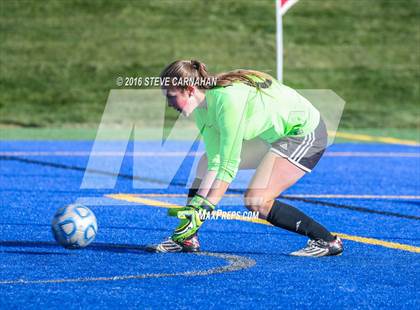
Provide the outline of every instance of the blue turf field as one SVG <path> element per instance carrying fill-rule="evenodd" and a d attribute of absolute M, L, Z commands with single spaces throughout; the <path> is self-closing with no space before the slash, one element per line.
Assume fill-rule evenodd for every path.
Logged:
<path fill-rule="evenodd" d="M 124 157 L 119 177 L 112 176 L 112 164 L 119 161 L 119 154 L 108 154 L 89 166 L 96 170 L 91 176 L 101 178 L 110 188 L 81 188 L 93 142 L 57 141 L 2 141 L 1 153 L 0 266 L 0 308 L 44 308 L 57 307 L 80 308 L 124 307 L 153 309 L 166 307 L 185 308 L 256 308 L 271 307 L 294 308 L 419 308 L 420 254 L 420 161 L 419 148 L 409 146 L 347 143 L 332 146 L 312 174 L 306 176 L 284 195 L 287 200 L 311 215 L 335 232 L 345 234 L 345 253 L 341 257 L 310 259 L 289 257 L 287 253 L 304 245 L 304 238 L 267 225 L 234 220 L 207 221 L 201 232 L 202 255 L 188 254 L 150 254 L 143 251 L 143 245 L 159 241 L 169 235 L 176 221 L 166 216 L 166 208 L 111 198 L 111 194 L 128 194 L 153 200 L 155 204 L 166 202 L 182 205 L 186 197 L 165 195 L 186 193 L 185 182 L 190 182 L 189 169 L 197 163 L 192 156 L 184 158 L 180 151 L 188 151 L 190 145 L 185 142 L 172 142 L 163 150 L 158 142 L 143 142 L 135 149 L 129 144 L 128 152 L 149 152 L 134 160 L 129 156 Z M 86 249 L 70 251 L 56 245 L 50 232 L 50 220 L 56 209 L 77 200 L 83 202 L 95 212 L 99 226 L 99 233 L 94 243 Z M 220 207 L 226 210 L 242 210 L 241 193 L 253 171 L 242 171 L 232 186 L 231 196 L 224 199 Z M 133 185 L 132 174 L 138 177 Z"/>

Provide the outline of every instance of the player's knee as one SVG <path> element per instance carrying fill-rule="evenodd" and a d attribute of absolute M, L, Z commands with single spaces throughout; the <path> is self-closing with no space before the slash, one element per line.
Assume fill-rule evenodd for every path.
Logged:
<path fill-rule="evenodd" d="M 271 196 L 266 193 L 259 191 L 249 190 L 245 193 L 244 197 L 244 201 L 246 208 L 250 211 L 254 212 L 258 212 L 260 218 L 266 218 L 266 217 L 270 211 L 273 204 L 274 200 Z"/>
<path fill-rule="evenodd" d="M 254 212 L 259 212 L 264 206 L 267 199 L 264 194 L 260 192 L 262 191 L 247 190 L 244 196 L 244 203 L 247 209 Z"/>

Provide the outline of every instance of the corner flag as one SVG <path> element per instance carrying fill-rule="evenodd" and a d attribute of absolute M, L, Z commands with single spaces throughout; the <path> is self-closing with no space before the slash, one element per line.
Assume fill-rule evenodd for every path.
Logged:
<path fill-rule="evenodd" d="M 276 35 L 277 57 L 277 79 L 281 82 L 283 82 L 283 40 L 282 19 L 282 15 L 286 13 L 288 9 L 298 2 L 298 0 L 275 0 L 276 4 L 276 15 L 277 25 Z"/>

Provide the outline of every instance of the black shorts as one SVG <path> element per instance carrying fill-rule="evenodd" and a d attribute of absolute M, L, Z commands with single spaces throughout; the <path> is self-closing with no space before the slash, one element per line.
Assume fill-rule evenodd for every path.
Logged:
<path fill-rule="evenodd" d="M 286 159 L 304 171 L 309 172 L 314 168 L 322 156 L 327 146 L 328 138 L 327 130 L 324 122 L 321 118 L 319 123 L 315 130 L 307 135 L 302 137 L 292 136 L 284 137 L 272 143 L 270 151 Z"/>

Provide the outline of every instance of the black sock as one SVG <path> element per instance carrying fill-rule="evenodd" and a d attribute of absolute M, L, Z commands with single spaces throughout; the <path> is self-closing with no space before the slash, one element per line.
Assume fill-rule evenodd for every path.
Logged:
<path fill-rule="evenodd" d="M 294 232 L 307 236 L 311 239 L 321 239 L 328 242 L 335 240 L 334 236 L 324 227 L 294 207 L 276 200 L 275 200 L 273 205 L 267 217 L 267 221 L 275 226 Z"/>
<path fill-rule="evenodd" d="M 196 178 L 195 178 L 191 187 L 188 192 L 187 202 L 187 206 L 189 204 L 191 199 L 196 195 L 200 186 L 202 179 Z"/>

